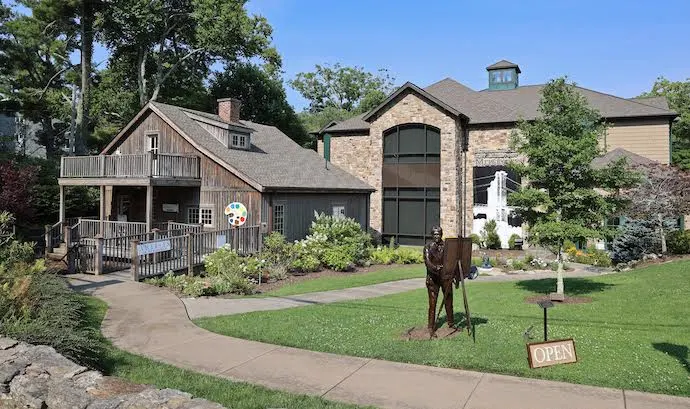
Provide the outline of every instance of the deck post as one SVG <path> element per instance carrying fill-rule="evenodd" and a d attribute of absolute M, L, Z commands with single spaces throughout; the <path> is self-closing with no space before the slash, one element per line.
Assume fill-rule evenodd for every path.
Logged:
<path fill-rule="evenodd" d="M 99 275 L 103 274 L 104 248 L 104 239 L 101 233 L 95 236 L 96 241 L 95 262 L 95 275 Z"/>
<path fill-rule="evenodd" d="M 48 253 L 52 252 L 51 231 L 51 227 L 53 227 L 49 225 L 45 225 L 45 254 L 46 258 L 48 254 Z"/>
<path fill-rule="evenodd" d="M 60 199 L 59 208 L 59 221 L 63 223 L 65 222 L 65 186 L 61 185 L 59 187 L 59 201 Z"/>
<path fill-rule="evenodd" d="M 158 240 L 160 236 L 159 235 L 159 229 L 157 228 L 153 228 L 152 230 L 153 236 L 153 240 Z M 153 263 L 157 264 L 158 263 L 160 258 L 159 255 L 161 253 L 154 253 L 153 256 Z"/>
<path fill-rule="evenodd" d="M 194 274 L 194 248 L 193 243 L 195 236 L 193 232 L 187 233 L 187 252 L 188 272 L 188 276 L 192 277 Z"/>
<path fill-rule="evenodd" d="M 146 206 L 146 231 L 149 232 L 152 230 L 153 203 L 153 187 L 150 183 L 147 187 Z"/>
<path fill-rule="evenodd" d="M 99 231 L 101 236 L 105 235 L 104 234 L 104 230 L 105 210 L 105 186 L 101 184 L 100 189 L 100 226 Z"/>
<path fill-rule="evenodd" d="M 139 281 L 139 269 L 140 267 L 137 247 L 139 243 L 139 240 L 131 240 L 131 249 L 132 281 Z"/>

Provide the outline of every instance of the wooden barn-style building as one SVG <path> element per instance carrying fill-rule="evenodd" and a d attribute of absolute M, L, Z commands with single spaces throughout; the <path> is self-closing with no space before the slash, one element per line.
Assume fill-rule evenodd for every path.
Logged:
<path fill-rule="evenodd" d="M 202 225 L 205 231 L 229 228 L 224 209 L 230 202 L 241 202 L 249 209 L 246 225 L 261 226 L 262 234 L 278 230 L 290 240 L 302 239 L 307 233 L 315 211 L 354 218 L 366 229 L 369 224 L 369 196 L 374 189 L 358 178 L 327 162 L 314 150 L 303 148 L 275 127 L 242 120 L 239 116 L 241 101 L 231 98 L 218 100 L 218 115 L 151 101 L 129 122 L 98 156 L 62 157 L 60 179 L 60 223 L 65 226 L 65 188 L 69 186 L 99 186 L 101 191 L 100 220 L 94 224 L 100 233 L 111 224 L 138 223 L 148 232 L 163 222 Z"/>

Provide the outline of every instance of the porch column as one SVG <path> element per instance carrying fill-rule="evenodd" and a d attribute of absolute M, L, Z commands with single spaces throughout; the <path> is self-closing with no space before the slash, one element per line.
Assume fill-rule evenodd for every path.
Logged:
<path fill-rule="evenodd" d="M 59 222 L 64 222 L 65 220 L 65 186 L 61 185 L 59 187 L 59 201 L 60 199 L 59 208 Z"/>
<path fill-rule="evenodd" d="M 152 229 L 153 204 L 153 186 L 149 184 L 147 187 L 146 206 L 146 229 L 149 233 Z"/>
<path fill-rule="evenodd" d="M 100 235 L 102 236 L 104 235 L 104 231 L 105 209 L 105 186 L 101 184 L 100 189 L 100 218 L 99 216 L 100 224 Z"/>

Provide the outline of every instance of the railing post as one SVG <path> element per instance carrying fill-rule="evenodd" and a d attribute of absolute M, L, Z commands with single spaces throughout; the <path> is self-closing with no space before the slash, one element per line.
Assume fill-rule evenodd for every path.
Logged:
<path fill-rule="evenodd" d="M 70 242 L 71 244 L 72 235 L 72 231 L 71 226 L 67 225 L 63 225 L 63 239 L 66 244 L 69 245 Z"/>
<path fill-rule="evenodd" d="M 95 236 L 96 241 L 95 262 L 95 274 L 98 275 L 103 274 L 104 248 L 104 240 L 103 236 L 99 234 Z"/>
<path fill-rule="evenodd" d="M 52 252 L 52 246 L 51 227 L 53 227 L 49 225 L 45 225 L 45 256 L 47 257 L 48 253 Z"/>
<path fill-rule="evenodd" d="M 195 236 L 193 232 L 187 233 L 187 252 L 188 272 L 188 276 L 194 276 L 194 250 L 193 241 Z"/>
<path fill-rule="evenodd" d="M 153 240 L 158 240 L 159 238 L 159 229 L 157 228 L 153 228 L 155 229 L 152 229 L 153 236 Z M 160 252 L 159 254 L 158 252 L 153 254 L 153 263 L 158 263 L 160 258 L 159 256 Z"/>
<path fill-rule="evenodd" d="M 60 172 L 60 177 L 64 177 L 65 175 L 65 157 L 63 156 L 61 157 Z"/>
<path fill-rule="evenodd" d="M 100 161 L 100 175 L 101 177 L 105 176 L 105 155 L 99 155 Z"/>
<path fill-rule="evenodd" d="M 131 249 L 132 281 L 139 281 L 139 269 L 140 267 L 137 247 L 140 241 L 135 239 L 131 241 Z"/>

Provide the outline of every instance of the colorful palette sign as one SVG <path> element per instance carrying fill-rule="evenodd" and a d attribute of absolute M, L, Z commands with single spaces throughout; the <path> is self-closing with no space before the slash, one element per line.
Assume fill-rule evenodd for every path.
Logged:
<path fill-rule="evenodd" d="M 234 202 L 225 207 L 224 213 L 228 216 L 228 221 L 231 227 L 238 227 L 242 225 L 246 222 L 247 218 L 247 209 L 242 203 L 238 202 Z"/>

